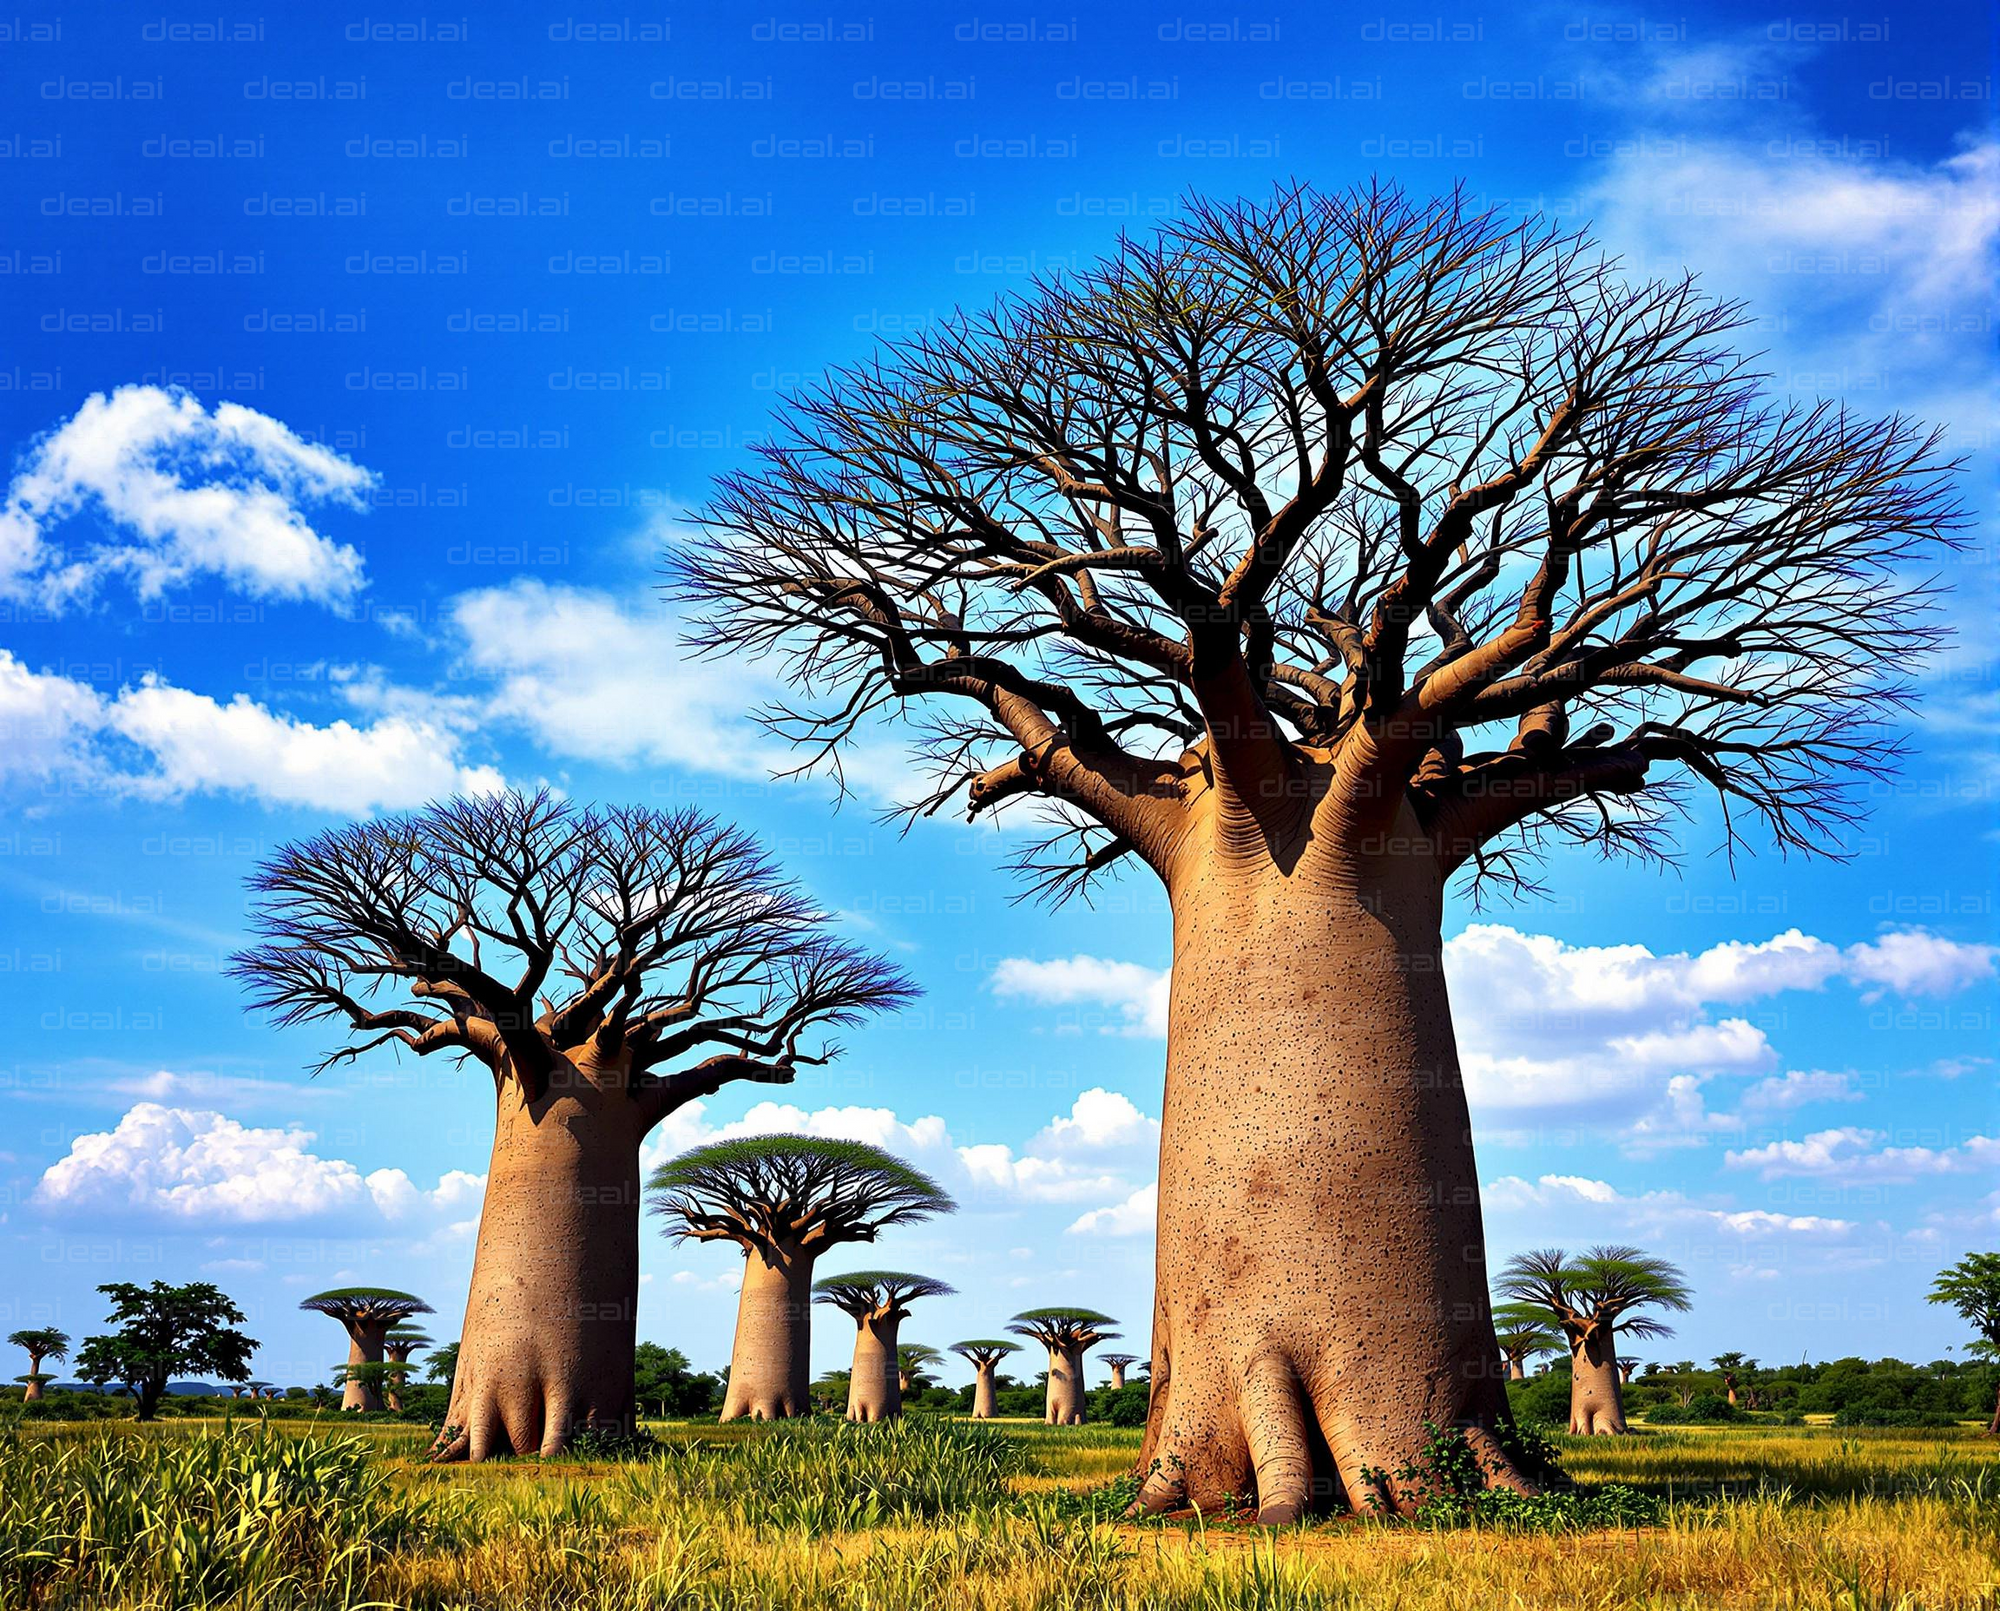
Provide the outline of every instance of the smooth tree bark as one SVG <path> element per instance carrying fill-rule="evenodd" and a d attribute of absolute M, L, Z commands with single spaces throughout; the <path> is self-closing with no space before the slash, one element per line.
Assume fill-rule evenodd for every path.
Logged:
<path fill-rule="evenodd" d="M 50 1378 L 44 1375 L 41 1368 L 45 1360 L 63 1361 L 68 1359 L 69 1335 L 57 1328 L 25 1328 L 10 1334 L 7 1340 L 10 1345 L 23 1349 L 29 1355 L 30 1369 L 21 1379 L 24 1383 L 23 1402 L 35 1402 L 45 1399 L 43 1385 Z"/>
<path fill-rule="evenodd" d="M 996 1377 L 998 1364 L 1009 1354 L 1019 1351 L 1019 1345 L 1002 1339 L 969 1339 L 952 1344 L 950 1350 L 966 1359 L 975 1369 L 974 1393 L 971 1414 L 973 1419 L 991 1419 L 997 1415 L 997 1394 Z"/>
<path fill-rule="evenodd" d="M 1008 1329 L 1015 1334 L 1029 1337 L 1045 1346 L 1049 1360 L 1045 1400 L 1045 1423 L 1055 1425 L 1081 1425 L 1085 1418 L 1084 1355 L 1090 1347 L 1121 1335 L 1102 1328 L 1116 1323 L 1108 1316 L 1089 1309 L 1058 1306 L 1026 1311 L 1015 1316 Z"/>
<path fill-rule="evenodd" d="M 1114 1390 L 1120 1390 L 1126 1386 L 1126 1373 L 1129 1366 L 1137 1362 L 1140 1356 L 1128 1354 L 1108 1354 L 1101 1356 L 1102 1362 L 1111 1369 L 1110 1387 Z"/>
<path fill-rule="evenodd" d="M 1483 1219 L 1439 938 L 1447 883 L 1531 888 L 1537 852 L 1555 842 L 1661 857 L 1686 783 L 1714 792 L 1726 845 L 1840 853 L 1871 784 L 1893 767 L 1906 668 L 1939 639 L 1922 566 L 1963 520 L 1933 433 L 1812 403 L 1768 403 L 1732 339 L 1747 317 L 1681 279 L 1630 284 L 1582 238 L 1377 185 L 1337 195 L 1286 187 L 1265 203 L 1203 204 L 1097 265 L 928 328 L 790 400 L 782 428 L 700 513 L 701 536 L 671 557 L 702 650 L 776 656 L 796 691 L 768 721 L 829 767 L 888 710 L 913 705 L 925 763 L 909 812 L 1040 810 L 1050 832 L 1019 864 L 1040 892 L 1060 901 L 1121 864 L 1146 866 L 1165 886 L 1174 932 L 1162 1137 L 1146 1505 L 1215 1505 L 1249 1490 L 1270 1522 L 1339 1502 L 1414 1504 L 1390 1473 L 1412 1466 L 1435 1427 L 1462 1427 L 1493 1482 L 1522 1485 L 1491 1434 L 1506 1412 L 1483 1268 Z"/>
<path fill-rule="evenodd" d="M 1572 1369 L 1569 1432 L 1574 1435 L 1622 1434 L 1628 1431 L 1622 1405 L 1618 1334 L 1652 1339 L 1672 1336 L 1672 1327 L 1656 1316 L 1636 1312 L 1642 1309 L 1685 1311 L 1691 1307 L 1690 1291 L 1681 1273 L 1666 1261 L 1627 1246 L 1597 1246 L 1574 1258 L 1557 1248 L 1516 1255 L 1504 1268 L 1495 1289 L 1514 1302 L 1536 1305 L 1548 1313 L 1568 1344 Z"/>
<path fill-rule="evenodd" d="M 832 1245 L 874 1241 L 883 1229 L 954 1210 L 955 1204 L 928 1175 L 867 1143 L 794 1135 L 774 1135 L 711 1143 L 685 1153 L 658 1168 L 650 1181 L 653 1205 L 678 1240 L 733 1242 L 743 1251 L 745 1266 L 731 1366 L 720 1420 L 788 1418 L 812 1413 L 808 1378 L 814 1261 Z M 893 1336 L 887 1357 L 893 1370 Z"/>
<path fill-rule="evenodd" d="M 385 1288 L 355 1287 L 327 1291 L 302 1301 L 300 1308 L 329 1316 L 340 1323 L 350 1343 L 343 1379 L 342 1411 L 380 1411 L 384 1406 L 380 1370 L 370 1369 L 384 1363 L 388 1334 L 417 1314 L 434 1312 L 426 1302 L 408 1293 Z"/>
<path fill-rule="evenodd" d="M 641 1143 L 668 1114 L 737 1080 L 781 1084 L 834 1051 L 809 1049 L 807 1037 L 909 1000 L 912 986 L 882 960 L 831 937 L 827 921 L 746 835 L 695 812 L 584 808 L 542 792 L 454 800 L 408 816 L 363 823 L 287 847 L 252 880 L 262 944 L 234 959 L 233 970 L 281 1023 L 334 1022 L 350 1037 L 321 1068 L 385 1047 L 483 1065 L 493 1080 L 495 1132 L 463 1331 L 438 1460 L 560 1452 L 578 1429 L 626 1432 L 633 1428 Z"/>
<path fill-rule="evenodd" d="M 856 1334 L 846 1418 L 856 1422 L 875 1422 L 900 1418 L 907 1383 L 899 1351 L 899 1329 L 915 1300 L 952 1294 L 956 1289 L 941 1281 L 900 1271 L 862 1271 L 824 1278 L 815 1285 L 815 1300 L 840 1310 L 855 1322 Z"/>

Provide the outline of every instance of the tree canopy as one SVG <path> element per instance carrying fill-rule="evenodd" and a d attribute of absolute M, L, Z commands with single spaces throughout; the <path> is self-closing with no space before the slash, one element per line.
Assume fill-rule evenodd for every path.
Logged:
<path fill-rule="evenodd" d="M 1976 1350 L 2000 1360 L 2000 1252 L 1971 1253 L 1937 1275 L 1926 1300 L 1953 1308 L 1978 1334 Z"/>
<path fill-rule="evenodd" d="M 1192 798 L 1224 770 L 1378 823 L 1408 800 L 1441 865 L 1518 885 L 1552 839 L 1664 857 L 1686 779 L 1720 799 L 1723 842 L 1838 854 L 1871 782 L 1895 762 L 1908 667 L 1939 640 L 1927 567 L 1963 521 L 1937 435 L 1903 418 L 1861 419 L 1839 404 L 1770 400 L 1752 361 L 1733 349 L 1751 318 L 1683 278 L 1632 280 L 1579 234 L 1475 207 L 1462 192 L 1425 202 L 1375 182 L 1336 194 L 1290 184 L 1261 202 L 1189 201 L 1182 215 L 1095 265 L 933 323 L 791 397 L 751 467 L 724 480 L 670 566 L 702 651 L 777 657 L 796 694 L 763 718 L 834 775 L 855 735 L 912 700 L 929 782 L 905 803 L 912 817 L 961 799 L 972 814 L 1040 800 L 1050 833 L 1018 863 L 1040 890 L 1064 898 L 1128 852 L 1167 877 Z"/>
<path fill-rule="evenodd" d="M 174 1286 L 158 1279 L 146 1286 L 122 1282 L 103 1284 L 97 1289 L 111 1299 L 110 1321 L 118 1330 L 85 1338 L 76 1361 L 82 1377 L 95 1383 L 114 1380 L 129 1384 L 137 1391 L 139 1419 L 150 1419 L 170 1380 L 177 1376 L 199 1373 L 234 1383 L 249 1380 L 248 1360 L 259 1344 L 236 1329 L 247 1317 L 216 1287 L 206 1282 Z"/>
<path fill-rule="evenodd" d="M 942 1280 L 904 1272 L 874 1270 L 854 1272 L 824 1278 L 814 1283 L 815 1300 L 836 1307 L 858 1320 L 866 1316 L 906 1318 L 911 1303 L 926 1297 L 953 1295 L 956 1289 Z"/>
<path fill-rule="evenodd" d="M 693 811 L 583 807 L 545 791 L 448 800 L 419 812 L 357 823 L 286 846 L 254 875 L 252 920 L 264 942 L 232 959 L 231 971 L 281 1023 L 335 1022 L 351 1039 L 319 1062 L 322 1068 L 380 1047 L 473 1057 L 539 1100 L 559 1059 L 586 1058 L 625 1069 L 628 1093 L 652 1119 L 733 1079 L 789 1081 L 797 1064 L 825 1061 L 837 1048 L 809 1049 L 806 1036 L 906 1002 L 915 989 L 902 974 L 868 952 L 833 938 L 823 916 L 746 835 Z"/>
<path fill-rule="evenodd" d="M 1020 1344 L 1004 1339 L 967 1339 L 949 1345 L 948 1351 L 960 1355 L 978 1367 L 993 1364 L 1008 1354 L 1020 1351 Z"/>
<path fill-rule="evenodd" d="M 1495 1288 L 1503 1297 L 1547 1311 L 1574 1349 L 1586 1338 L 1612 1332 L 1631 1337 L 1654 1338 L 1672 1336 L 1672 1326 L 1656 1316 L 1636 1312 L 1644 1308 L 1686 1312 L 1691 1306 L 1691 1291 L 1680 1271 L 1667 1261 L 1624 1245 L 1600 1245 L 1574 1256 L 1555 1248 L 1517 1254 L 1503 1269 Z"/>
<path fill-rule="evenodd" d="M 811 1249 L 849 1241 L 873 1241 L 882 1229 L 953 1211 L 957 1204 L 930 1176 L 872 1144 L 810 1136 L 778 1134 L 718 1141 L 694 1148 L 659 1166 L 650 1179 L 651 1206 L 665 1218 L 671 1235 L 688 1240 L 728 1240 L 772 1250 L 781 1244 Z"/>
<path fill-rule="evenodd" d="M 414 1295 L 394 1289 L 358 1286 L 329 1290 L 301 1300 L 299 1308 L 334 1318 L 349 1326 L 397 1326 L 413 1315 L 434 1313 L 429 1303 Z"/>
<path fill-rule="evenodd" d="M 1087 1348 L 1115 1338 L 1121 1334 L 1100 1329 L 1117 1323 L 1112 1317 L 1087 1308 L 1063 1306 L 1050 1306 L 1022 1312 L 1014 1316 L 1008 1330 L 1018 1335 L 1027 1336 L 1054 1350 L 1076 1347 Z"/>

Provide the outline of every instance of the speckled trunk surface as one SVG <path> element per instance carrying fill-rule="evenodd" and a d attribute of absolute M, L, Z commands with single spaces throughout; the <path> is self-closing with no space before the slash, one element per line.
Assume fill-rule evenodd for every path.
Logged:
<path fill-rule="evenodd" d="M 872 1422 L 894 1419 L 901 1415 L 901 1376 L 895 1359 L 900 1321 L 896 1318 L 866 1317 L 857 1325 L 847 1415 L 849 1421 Z"/>
<path fill-rule="evenodd" d="M 621 1090 L 602 1090 L 591 1078 L 567 1072 L 537 1104 L 522 1104 L 512 1083 L 503 1087 L 461 1344 L 440 1456 L 480 1460 L 506 1454 L 556 1454 L 577 1429 L 627 1430 L 635 1423 L 634 1376 L 640 1199 L 638 1154 L 643 1128 Z"/>
<path fill-rule="evenodd" d="M 1572 1384 L 1569 1432 L 1576 1435 L 1621 1434 L 1628 1430 L 1623 1412 L 1619 1369 L 1614 1340 L 1607 1334 L 1595 1334 L 1572 1351 Z"/>
<path fill-rule="evenodd" d="M 1518 1482 L 1487 1434 L 1507 1413 L 1489 1306 L 1477 1176 L 1441 958 L 1442 886 L 1407 808 L 1375 857 L 1321 822 L 1286 840 L 1242 823 L 1184 857 L 1172 888 L 1174 955 L 1161 1152 L 1152 1404 L 1139 1470 L 1162 1464 L 1147 1485 L 1147 1503 L 1163 1507 L 1175 1497 L 1214 1509 L 1228 1496 L 1254 1494 L 1265 1521 L 1369 1501 L 1363 1468 L 1391 1472 L 1410 1463 L 1426 1441 L 1425 1423 L 1466 1426 L 1496 1481 Z"/>
<path fill-rule="evenodd" d="M 780 1419 L 810 1414 L 809 1372 L 812 1260 L 793 1251 L 778 1249 L 775 1264 L 754 1246 L 747 1252 L 729 1380 L 720 1419 Z"/>

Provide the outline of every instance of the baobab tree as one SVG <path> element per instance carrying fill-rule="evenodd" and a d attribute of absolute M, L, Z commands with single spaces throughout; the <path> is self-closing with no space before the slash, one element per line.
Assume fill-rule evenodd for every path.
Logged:
<path fill-rule="evenodd" d="M 385 1362 L 383 1393 L 386 1406 L 391 1412 L 401 1412 L 403 1405 L 401 1395 L 408 1378 L 407 1366 L 413 1355 L 432 1346 L 433 1339 L 419 1328 L 412 1326 L 398 1326 L 389 1332 L 382 1343 Z"/>
<path fill-rule="evenodd" d="M 1971 1253 L 1938 1274 L 1926 1301 L 1951 1306 L 1978 1333 L 1971 1350 L 1988 1359 L 2000 1363 L 2000 1252 Z M 1996 1396 L 1995 1408 L 1988 1429 L 1989 1434 L 2000 1435 L 2000 1396 Z"/>
<path fill-rule="evenodd" d="M 1729 1351 L 1711 1360 L 1721 1378 L 1725 1389 L 1726 1401 L 1731 1407 L 1739 1404 L 1738 1390 L 1739 1376 L 1746 1376 L 1756 1370 L 1757 1363 L 1739 1351 Z M 1621 1380 L 1629 1380 L 1629 1371 Z"/>
<path fill-rule="evenodd" d="M 1374 1489 L 1361 1472 L 1410 1468 L 1433 1427 L 1464 1427 L 1492 1482 L 1520 1483 L 1490 1431 L 1506 1410 L 1484 1280 L 1479 1192 L 1440 948 L 1446 885 L 1522 893 L 1551 845 L 1665 858 L 1691 784 L 1712 792 L 1723 845 L 1840 854 L 1869 787 L 1894 764 L 1906 669 L 1939 639 L 1925 565 L 1962 520 L 1935 434 L 1824 404 L 1767 401 L 1732 341 L 1749 319 L 1684 278 L 1632 283 L 1577 235 L 1375 185 L 1336 195 L 1294 185 L 1262 203 L 1191 203 L 1183 216 L 1094 266 L 936 323 L 793 397 L 751 466 L 725 479 L 670 562 L 698 650 L 775 657 L 795 691 L 766 719 L 837 776 L 844 752 L 892 710 L 911 711 L 925 761 L 905 803 L 912 820 L 961 799 L 971 815 L 1038 811 L 1046 829 L 1017 859 L 1033 890 L 1060 901 L 1117 867 L 1143 865 L 1163 882 L 1174 924 L 1152 1351 L 1156 1387 L 1140 1462 L 1152 1508 L 1255 1491 L 1267 1522 Z"/>
<path fill-rule="evenodd" d="M 997 1415 L 997 1365 L 1009 1354 L 1020 1351 L 1018 1344 L 1004 1339 L 969 1339 L 952 1344 L 948 1350 L 966 1359 L 976 1371 L 971 1416 L 976 1419 L 991 1419 Z"/>
<path fill-rule="evenodd" d="M 1041 1343 L 1047 1349 L 1048 1363 L 1045 1404 L 1045 1422 L 1054 1425 L 1082 1425 L 1085 1406 L 1084 1355 L 1090 1347 L 1121 1335 L 1103 1328 L 1117 1323 L 1109 1316 L 1086 1308 L 1054 1306 L 1017 1313 L 1007 1330 Z"/>
<path fill-rule="evenodd" d="M 44 1360 L 67 1361 L 70 1341 L 68 1334 L 57 1328 L 26 1328 L 11 1333 L 6 1340 L 11 1345 L 22 1349 L 29 1355 L 30 1371 L 17 1379 L 24 1383 L 23 1402 L 34 1402 L 44 1399 L 43 1385 L 51 1378 L 43 1373 L 41 1368 Z"/>
<path fill-rule="evenodd" d="M 927 1174 L 867 1143 L 797 1135 L 769 1135 L 708 1143 L 663 1164 L 651 1178 L 652 1203 L 679 1240 L 733 1242 L 743 1251 L 745 1266 L 731 1365 L 719 1420 L 787 1418 L 811 1413 L 808 1368 L 814 1262 L 830 1247 L 849 1242 L 874 1242 L 882 1230 L 952 1211 L 956 1204 Z"/>
<path fill-rule="evenodd" d="M 620 1432 L 633 1427 L 641 1141 L 668 1114 L 737 1080 L 781 1085 L 835 1051 L 811 1038 L 909 999 L 909 982 L 876 957 L 831 937 L 826 920 L 746 834 L 693 811 L 584 807 L 541 792 L 462 799 L 337 830 L 285 847 L 253 877 L 253 921 L 264 942 L 234 959 L 233 971 L 281 1024 L 334 1023 L 348 1036 L 320 1069 L 385 1048 L 470 1060 L 491 1072 L 497 1121 L 458 1361 L 437 1459 L 559 1452 L 577 1427 Z"/>
<path fill-rule="evenodd" d="M 1498 1303 L 1492 1309 L 1500 1356 L 1505 1360 L 1509 1380 L 1525 1380 L 1527 1361 L 1538 1356 L 1562 1349 L 1563 1339 L 1547 1311 L 1535 1305 L 1522 1303 Z"/>
<path fill-rule="evenodd" d="M 893 1271 L 861 1271 L 822 1279 L 814 1285 L 815 1300 L 841 1310 L 855 1322 L 856 1338 L 850 1374 L 846 1418 L 851 1421 L 872 1422 L 898 1418 L 902 1412 L 902 1395 L 908 1386 L 898 1334 L 901 1322 L 908 1317 L 910 1304 L 923 1297 L 950 1295 L 956 1290 L 947 1283 L 923 1276 Z"/>
<path fill-rule="evenodd" d="M 899 1391 L 906 1399 L 914 1390 L 931 1385 L 929 1370 L 943 1356 L 936 1348 L 920 1343 L 899 1343 L 896 1352 Z"/>
<path fill-rule="evenodd" d="M 391 1332 L 403 1326 L 415 1315 L 435 1312 L 423 1299 L 391 1288 L 353 1287 L 327 1291 L 302 1301 L 299 1308 L 337 1319 L 351 1342 L 344 1374 L 342 1410 L 380 1411 L 383 1407 L 381 1378 L 387 1340 Z"/>
<path fill-rule="evenodd" d="M 1122 1390 L 1126 1385 L 1126 1374 L 1128 1367 L 1139 1361 L 1141 1356 L 1125 1353 L 1108 1353 L 1100 1356 L 1101 1360 L 1111 1371 L 1110 1387 L 1114 1390 Z"/>
<path fill-rule="evenodd" d="M 1578 1435 L 1626 1433 L 1617 1352 L 1617 1336 L 1661 1338 L 1673 1335 L 1671 1325 L 1641 1309 L 1685 1311 L 1691 1307 L 1691 1293 L 1681 1273 L 1668 1262 L 1628 1246 L 1597 1246 L 1574 1258 L 1558 1248 L 1519 1254 L 1504 1267 L 1495 1290 L 1513 1301 L 1537 1305 L 1551 1316 L 1569 1347 L 1572 1370 L 1570 1433 Z"/>

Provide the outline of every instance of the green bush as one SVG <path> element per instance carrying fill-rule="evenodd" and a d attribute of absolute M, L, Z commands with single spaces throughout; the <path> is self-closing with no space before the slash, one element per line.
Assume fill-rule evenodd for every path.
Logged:
<path fill-rule="evenodd" d="M 1515 1421 L 1521 1425 L 1562 1429 L 1569 1425 L 1572 1380 L 1570 1374 L 1566 1371 L 1546 1373 L 1525 1380 L 1508 1383 L 1509 1402 Z"/>
<path fill-rule="evenodd" d="M 1697 1394 L 1688 1405 L 1664 1404 L 1647 1410 L 1646 1418 L 1649 1424 L 1662 1425 L 1739 1423 L 1751 1418 L 1739 1406 L 1731 1405 L 1723 1394 L 1711 1393 Z"/>

